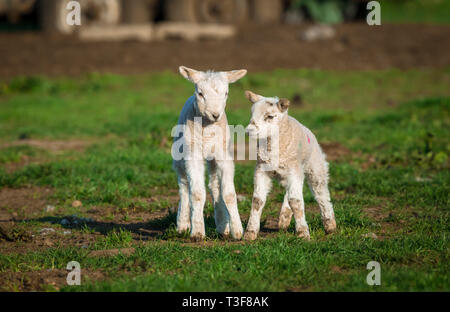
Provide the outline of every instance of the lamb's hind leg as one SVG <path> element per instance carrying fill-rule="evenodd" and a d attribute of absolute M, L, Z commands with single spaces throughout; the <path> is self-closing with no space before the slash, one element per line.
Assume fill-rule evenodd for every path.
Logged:
<path fill-rule="evenodd" d="M 212 161 L 208 161 L 209 177 L 209 187 L 213 201 L 214 209 L 214 214 L 216 226 L 216 231 L 220 234 L 227 236 L 230 234 L 229 214 L 228 213 L 227 208 L 222 197 L 220 193 L 220 181 L 217 169 L 217 165 L 214 160 L 210 160 Z"/>
<path fill-rule="evenodd" d="M 311 159 L 305 167 L 305 171 L 310 189 L 314 196 L 320 208 L 322 220 L 326 234 L 336 231 L 336 224 L 334 212 L 330 197 L 328 186 L 328 164 L 326 161 L 324 156 L 321 151 L 315 151 L 311 157 Z"/>
<path fill-rule="evenodd" d="M 281 209 L 279 217 L 278 228 L 281 230 L 287 230 L 290 224 L 292 217 L 293 213 L 291 207 L 290 209 L 288 198 L 288 194 L 286 193 L 284 197 L 283 203 Z"/>

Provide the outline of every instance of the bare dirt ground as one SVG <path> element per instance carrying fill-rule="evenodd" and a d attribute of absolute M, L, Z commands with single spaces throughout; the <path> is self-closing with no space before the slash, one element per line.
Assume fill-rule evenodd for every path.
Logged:
<path fill-rule="evenodd" d="M 49 289 L 56 290 L 65 285 L 67 277 L 68 271 L 60 269 L 48 269 L 48 270 L 24 272 L 0 272 L 0 279 L 2 282 L 0 286 L 0 291 L 45 291 Z M 97 271 L 83 270 L 83 274 L 81 276 L 84 283 L 87 280 L 103 280 L 105 277 L 101 271 Z"/>
<path fill-rule="evenodd" d="M 27 155 L 22 155 L 20 161 L 16 162 L 9 162 L 2 165 L 5 169 L 7 173 L 11 173 L 30 164 L 42 164 L 51 161 L 52 158 L 47 156 L 49 155 L 56 156 L 63 155 L 66 151 L 77 152 L 83 152 L 94 141 L 78 140 L 68 140 L 62 141 L 35 139 L 23 139 L 5 143 L 0 143 L 0 149 L 19 146 L 28 146 L 36 148 L 48 154 L 46 156 L 42 155 L 32 157 Z"/>
<path fill-rule="evenodd" d="M 47 75 L 52 76 L 69 75 L 74 76 L 94 71 L 130 74 L 164 70 L 175 71 L 180 64 L 205 69 L 225 69 L 245 67 L 251 71 L 261 71 L 279 68 L 313 68 L 347 70 L 361 70 L 395 68 L 440 68 L 450 65 L 450 40 L 450 26 L 424 25 L 393 25 L 371 26 L 361 23 L 336 25 L 336 36 L 329 40 L 308 42 L 300 39 L 300 33 L 311 25 L 291 26 L 258 26 L 252 25 L 243 27 L 236 38 L 222 41 L 216 40 L 206 40 L 195 42 L 176 40 L 159 41 L 146 43 L 132 41 L 116 42 L 80 42 L 77 38 L 65 37 L 46 37 L 38 32 L 12 33 L 0 33 L 0 59 L 3 63 L 0 67 L 0 78 L 8 78 L 19 75 Z"/>
<path fill-rule="evenodd" d="M 86 147 L 90 143 L 85 141 L 79 140 L 54 141 L 45 140 L 41 140 L 23 139 L 25 140 L 20 140 L 10 143 L 0 144 L 0 148 L 4 148 L 6 147 L 27 145 L 33 147 L 39 148 L 50 151 L 56 153 L 67 150 L 71 150 L 83 152 Z"/>

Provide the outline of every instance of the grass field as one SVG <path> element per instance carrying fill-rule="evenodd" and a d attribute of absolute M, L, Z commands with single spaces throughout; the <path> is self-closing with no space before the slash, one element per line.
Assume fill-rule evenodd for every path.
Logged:
<path fill-rule="evenodd" d="M 450 3 L 445 0 L 380 0 L 382 17 L 382 21 L 390 23 L 427 23 L 448 24 L 449 22 Z"/>
<path fill-rule="evenodd" d="M 449 191 L 450 69 L 432 70 L 341 72 L 310 70 L 279 70 L 268 73 L 251 74 L 231 88 L 227 112 L 229 123 L 247 125 L 250 115 L 250 105 L 243 96 L 244 90 L 249 89 L 262 94 L 288 97 L 293 101 L 289 112 L 314 132 L 328 154 L 331 178 L 330 186 L 338 227 L 337 234 L 325 235 L 317 206 L 308 189 L 304 190 L 308 223 L 311 231 L 311 242 L 306 242 L 295 238 L 293 222 L 287 234 L 278 232 L 275 225 L 284 193 L 278 184 L 274 188 L 263 213 L 263 229 L 259 239 L 252 243 L 223 240 L 215 234 L 212 205 L 206 207 L 207 240 L 197 244 L 175 234 L 174 215 L 168 211 L 178 204 L 176 177 L 171 167 L 170 130 L 175 124 L 184 101 L 192 92 L 192 86 L 174 73 L 165 72 L 139 76 L 126 76 L 93 74 L 78 78 L 49 79 L 37 77 L 18 78 L 0 83 L 0 215 L 12 216 L 14 225 L 0 240 L 0 287 L 4 290 L 121 291 L 440 291 L 449 291 Z M 236 190 L 245 197 L 238 203 L 242 219 L 246 223 L 251 205 L 253 161 L 236 163 Z M 66 264 L 73 260 L 78 261 L 82 269 L 82 286 L 65 286 Z M 381 265 L 381 286 L 367 286 L 368 261 L 378 261 Z M 113 249 L 122 248 L 118 255 Z"/>

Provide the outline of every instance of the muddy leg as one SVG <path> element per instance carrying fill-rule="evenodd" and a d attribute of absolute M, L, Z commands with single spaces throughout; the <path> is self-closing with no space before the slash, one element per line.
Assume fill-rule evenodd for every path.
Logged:
<path fill-rule="evenodd" d="M 287 230 L 290 224 L 292 217 L 293 213 L 292 210 L 289 205 L 287 192 L 284 197 L 284 200 L 281 209 L 279 217 L 278 228 L 281 230 Z"/>
<path fill-rule="evenodd" d="M 289 205 L 292 209 L 295 221 L 296 235 L 299 237 L 304 238 L 308 240 L 310 239 L 310 235 L 308 226 L 306 222 L 304 206 L 303 191 L 303 185 L 304 179 L 303 172 L 297 171 L 299 172 L 292 172 L 288 178 L 288 183 L 287 187 L 288 195 L 288 199 Z"/>
<path fill-rule="evenodd" d="M 308 166 L 306 172 L 309 185 L 311 191 L 320 208 L 321 216 L 324 227 L 327 234 L 330 233 L 335 232 L 336 228 L 336 224 L 334 212 L 330 197 L 328 186 L 328 165 L 323 156 L 321 160 L 318 156 L 313 163 L 312 161 Z"/>
<path fill-rule="evenodd" d="M 271 181 L 269 176 L 264 171 L 260 171 L 256 170 L 254 180 L 254 190 L 251 209 L 250 216 L 246 231 L 244 238 L 246 240 L 254 240 L 256 239 L 260 229 L 260 220 L 263 208 L 265 204 L 268 192 L 269 192 L 270 188 Z"/>

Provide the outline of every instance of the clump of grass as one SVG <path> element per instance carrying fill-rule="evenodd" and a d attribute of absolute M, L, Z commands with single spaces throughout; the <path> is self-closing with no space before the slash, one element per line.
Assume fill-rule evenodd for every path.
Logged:
<path fill-rule="evenodd" d="M 171 223 L 167 229 L 164 232 L 161 238 L 167 240 L 187 239 L 189 239 L 190 235 L 189 231 L 186 231 L 182 233 L 178 233 L 176 228 L 176 224 L 175 223 Z"/>
<path fill-rule="evenodd" d="M 110 249 L 115 248 L 130 247 L 132 243 L 133 239 L 131 232 L 121 228 L 118 230 L 113 230 L 108 233 L 105 237 L 100 238 L 98 242 L 95 244 L 95 248 L 98 249 Z"/>
<path fill-rule="evenodd" d="M 21 161 L 24 156 L 31 157 L 33 157 L 39 155 L 46 154 L 45 151 L 26 145 L 19 145 L 17 146 L 11 146 L 3 148 L 0 149 L 0 164 L 12 162 L 17 162 Z"/>

